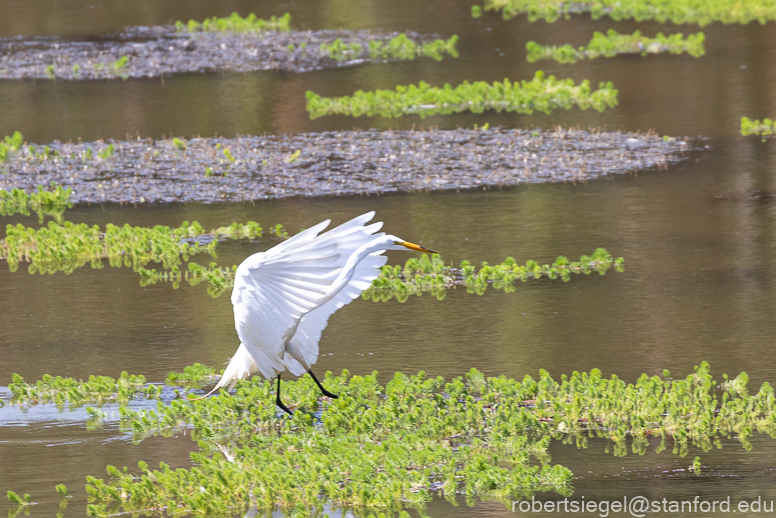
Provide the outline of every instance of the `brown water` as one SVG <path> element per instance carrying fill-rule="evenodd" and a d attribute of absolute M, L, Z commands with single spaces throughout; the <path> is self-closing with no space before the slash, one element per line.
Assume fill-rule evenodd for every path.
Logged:
<path fill-rule="evenodd" d="M 267 226 L 282 222 L 291 231 L 331 217 L 335 222 L 375 209 L 388 231 L 442 252 L 444 260 L 499 261 L 508 256 L 547 262 L 562 254 L 574 258 L 602 247 L 627 260 L 625 272 L 519 284 L 516 293 L 451 291 L 442 302 L 430 296 L 412 297 L 406 304 L 357 301 L 333 317 L 322 341 L 318 370 L 381 371 L 384 381 L 397 371 L 459 376 L 474 366 L 490 375 L 535 376 L 542 367 L 554 375 L 598 368 L 632 382 L 642 373 L 684 376 L 704 359 L 718 378 L 746 370 L 756 390 L 763 381 L 776 382 L 776 200 L 753 192 L 776 192 L 774 144 L 738 135 L 740 117 L 776 116 L 772 62 L 776 59 L 776 25 L 720 26 L 704 28 L 708 55 L 697 60 L 686 56 L 636 56 L 565 65 L 525 62 L 525 42 L 584 44 L 596 29 L 650 34 L 677 29 L 658 25 L 591 21 L 586 16 L 550 25 L 488 15 L 472 21 L 468 2 L 321 0 L 280 3 L 139 1 L 6 0 L 0 22 L 0 36 L 64 35 L 75 39 L 120 31 L 124 26 L 223 15 L 235 10 L 265 16 L 291 11 L 294 27 L 309 28 L 378 28 L 460 35 L 461 58 L 440 62 L 374 64 L 343 70 L 290 74 L 185 75 L 152 80 L 88 82 L 0 81 L 0 136 L 19 129 L 28 141 L 323 131 L 367 127 L 410 128 L 421 120 L 327 117 L 310 121 L 303 100 L 306 89 L 330 96 L 424 80 L 434 84 L 466 80 L 530 79 L 538 68 L 562 77 L 612 81 L 619 90 L 620 106 L 603 112 L 573 110 L 535 115 L 489 114 L 429 118 L 421 123 L 450 129 L 475 123 L 518 127 L 607 126 L 610 128 L 707 138 L 696 142 L 710 147 L 666 171 L 648 171 L 581 184 L 545 184 L 486 192 L 432 193 L 380 197 L 294 199 L 243 205 L 75 208 L 67 213 L 68 220 L 104 224 L 175 225 L 197 219 L 206 227 L 253 219 Z M 90 373 L 117 376 L 123 369 L 160 382 L 169 371 L 197 362 L 219 365 L 237 346 L 228 296 L 211 299 L 202 287 L 140 286 L 130 269 L 79 270 L 70 275 L 30 275 L 0 267 L 0 387 L 16 372 L 31 381 L 45 373 L 86 378 Z M 134 445 L 111 422 L 97 431 L 87 431 L 85 411 L 59 413 L 54 407 L 0 408 L 0 491 L 30 492 L 35 516 L 54 516 L 60 500 L 53 487 L 64 482 L 74 496 L 64 516 L 84 516 L 86 474 L 102 476 L 106 464 L 134 466 L 140 458 L 152 464 L 188 465 L 189 438 L 156 439 Z M 654 499 L 773 499 L 775 442 L 759 437 L 747 453 L 734 441 L 708 454 L 691 450 L 689 458 L 669 453 L 621 458 L 605 452 L 605 442 L 593 441 L 586 450 L 554 444 L 553 461 L 569 466 L 577 476 L 575 499 L 602 500 L 643 495 Z M 500 504 L 485 502 L 471 508 L 434 501 L 431 516 L 506 516 L 512 513 Z M 219 261 L 227 265 L 273 243 L 222 245 Z M 695 454 L 701 454 L 705 476 L 693 478 L 685 469 Z M 2 218 L 0 223 L 36 224 L 35 218 Z M 543 500 L 563 500 L 556 495 L 540 495 Z M 393 262 L 404 261 L 401 252 L 391 256 Z"/>

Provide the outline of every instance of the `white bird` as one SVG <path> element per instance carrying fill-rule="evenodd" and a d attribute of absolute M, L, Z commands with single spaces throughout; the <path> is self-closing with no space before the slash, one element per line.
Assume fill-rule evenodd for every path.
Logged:
<path fill-rule="evenodd" d="M 270 380 L 277 378 L 276 404 L 287 413 L 292 413 L 280 400 L 280 375 L 285 369 L 297 376 L 309 373 L 324 395 L 333 398 L 338 397 L 325 389 L 310 369 L 317 361 L 321 334 L 333 313 L 359 296 L 379 276 L 379 269 L 388 259 L 381 254 L 387 250 L 411 250 L 429 253 L 435 252 L 392 235 L 378 232 L 383 225 L 381 221 L 366 225 L 374 216 L 375 212 L 368 212 L 321 234 L 331 221 L 326 220 L 265 251 L 250 256 L 237 267 L 231 299 L 233 305 L 236 330 L 241 343 L 218 383 L 210 393 L 258 372 Z"/>

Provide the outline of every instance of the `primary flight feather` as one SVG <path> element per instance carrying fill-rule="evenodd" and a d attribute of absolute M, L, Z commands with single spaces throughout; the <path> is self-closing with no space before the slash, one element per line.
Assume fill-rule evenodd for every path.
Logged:
<path fill-rule="evenodd" d="M 278 378 L 277 405 L 285 411 L 291 413 L 280 400 L 280 373 L 286 370 L 298 376 L 308 372 L 325 395 L 337 397 L 324 389 L 311 370 L 318 357 L 318 343 L 329 318 L 333 313 L 359 296 L 378 276 L 387 258 L 381 254 L 387 250 L 412 250 L 430 253 L 434 251 L 381 232 L 382 222 L 367 224 L 374 216 L 375 212 L 369 212 L 321 234 L 331 221 L 323 221 L 268 250 L 250 256 L 237 267 L 231 300 L 234 308 L 235 328 L 241 343 L 213 391 L 259 372 L 269 379 Z"/>

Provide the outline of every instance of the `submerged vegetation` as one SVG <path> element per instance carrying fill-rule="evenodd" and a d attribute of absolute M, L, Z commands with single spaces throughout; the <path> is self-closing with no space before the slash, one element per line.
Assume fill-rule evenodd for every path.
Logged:
<path fill-rule="evenodd" d="M 453 57 L 458 57 L 456 46 L 459 37 L 455 35 L 445 41 L 440 39 L 429 42 L 415 42 L 402 33 L 386 42 L 379 40 L 369 41 L 368 49 L 358 42 L 345 43 L 339 38 L 330 43 L 320 43 L 320 53 L 337 61 L 345 61 L 359 59 L 368 56 L 371 60 L 390 59 L 411 60 L 421 56 L 429 57 L 438 61 L 442 60 L 445 53 Z"/>
<path fill-rule="evenodd" d="M 694 23 L 703 26 L 714 22 L 746 24 L 757 20 L 762 24 L 768 21 L 776 20 L 776 4 L 768 0 L 748 0 L 744 2 L 737 0 L 671 0 L 593 0 L 579 1 L 557 0 L 484 0 L 483 6 L 476 5 L 471 9 L 474 18 L 481 16 L 483 7 L 485 11 L 501 11 L 503 18 L 507 20 L 522 14 L 527 14 L 530 21 L 543 20 L 554 22 L 562 17 L 566 18 L 575 13 L 589 12 L 593 19 L 607 16 L 617 21 L 631 19 L 638 21 L 647 21 L 652 20 L 663 23 L 668 22 L 676 24 Z"/>
<path fill-rule="evenodd" d="M 18 213 L 28 217 L 32 211 L 38 215 L 39 223 L 43 222 L 45 216 L 53 217 L 59 223 L 63 223 L 63 213 L 67 208 L 71 208 L 73 204 L 69 200 L 72 193 L 72 189 L 56 185 L 52 181 L 51 190 L 44 190 L 43 186 L 39 185 L 37 191 L 29 194 L 22 190 L 17 188 L 8 191 L 0 189 L 0 216 L 10 216 Z"/>
<path fill-rule="evenodd" d="M 251 32 L 280 31 L 290 31 L 290 23 L 291 17 L 290 13 L 286 13 L 278 18 L 273 16 L 268 20 L 261 19 L 252 13 L 245 17 L 241 17 L 237 12 L 234 12 L 228 17 L 219 18 L 215 16 L 200 23 L 194 20 L 190 20 L 186 25 L 181 21 L 175 21 L 175 28 L 180 32 L 234 32 L 238 33 Z"/>
<path fill-rule="evenodd" d="M 496 82 L 491 85 L 485 82 L 463 83 L 455 87 L 446 84 L 441 88 L 431 86 L 422 81 L 418 85 L 397 86 L 395 90 L 378 90 L 374 92 L 357 91 L 354 95 L 335 98 L 324 98 L 308 90 L 307 95 L 307 109 L 312 119 L 327 115 L 336 114 L 393 117 L 409 114 L 418 114 L 423 118 L 430 115 L 466 112 L 481 113 L 488 109 L 529 114 L 538 111 L 548 113 L 555 109 L 577 106 L 582 109 L 593 108 L 600 111 L 617 105 L 617 91 L 611 83 L 601 83 L 598 90 L 592 92 L 589 81 L 585 80 L 576 86 L 572 79 L 558 80 L 552 75 L 546 77 L 542 71 L 537 71 L 532 81 Z"/>
<path fill-rule="evenodd" d="M 117 400 L 120 405 L 120 428 L 138 441 L 153 435 L 176 436 L 184 432 L 198 442 L 199 451 L 192 454 L 193 467 L 173 470 L 162 462 L 157 471 L 140 461 L 138 470 L 107 468 L 108 480 L 88 476 L 89 516 L 156 509 L 175 516 L 244 512 L 250 508 L 260 513 L 276 511 L 304 515 L 324 515 L 324 503 L 363 515 L 378 512 L 386 516 L 398 516 L 408 507 L 423 513 L 425 504 L 436 494 L 454 503 L 462 495 L 470 506 L 480 499 L 498 500 L 507 505 L 541 491 L 572 493 L 572 473 L 564 466 L 552 465 L 548 449 L 552 438 L 584 449 L 593 437 L 608 440 L 607 450 L 617 456 L 667 450 L 684 457 L 692 446 L 706 451 L 722 445 L 722 439 L 736 439 L 748 451 L 753 433 L 765 433 L 776 439 L 776 401 L 772 387 L 765 382 L 757 393 L 749 394 L 747 374 L 715 381 L 706 362 L 685 378 L 643 375 L 634 383 L 627 383 L 614 375 L 606 379 L 598 369 L 555 379 L 542 369 L 537 379 L 488 378 L 474 368 L 465 376 L 451 379 L 431 378 L 422 372 L 410 378 L 398 372 L 385 386 L 377 382 L 377 374 L 353 377 L 346 371 L 334 378 L 328 372 L 323 384 L 340 395 L 322 406 L 310 377 L 283 383 L 282 392 L 298 403 L 292 420 L 276 411 L 273 383 L 256 377 L 238 382 L 234 391 L 194 402 L 178 398 L 153 410 L 132 410 L 118 394 L 121 384 L 142 378 L 124 375 L 118 380 L 104 379 L 98 390 L 87 389 L 90 383 L 50 377 L 31 385 L 14 376 L 12 404 L 33 404 L 45 401 L 86 403 Z M 212 370 L 197 364 L 185 373 L 168 375 L 169 383 L 210 383 Z M 160 389 L 124 391 L 142 397 L 159 397 Z M 697 456 L 692 466 L 701 466 Z"/>
<path fill-rule="evenodd" d="M 767 136 L 776 134 L 776 122 L 768 118 L 763 119 L 762 122 L 759 120 L 752 120 L 747 117 L 742 117 L 741 122 L 741 135 L 745 136 L 752 135 L 758 135 Z"/>
<path fill-rule="evenodd" d="M 541 45 L 529 40 L 526 46 L 528 52 L 527 59 L 531 63 L 543 59 L 552 59 L 561 63 L 574 63 L 581 59 L 594 59 L 598 57 L 613 57 L 619 54 L 628 53 L 638 53 L 644 56 L 651 53 L 668 52 L 675 54 L 687 53 L 694 57 L 704 56 L 704 33 L 689 34 L 685 40 L 682 33 L 665 36 L 659 32 L 654 39 L 642 35 L 640 31 L 636 31 L 632 34 L 619 34 L 611 28 L 606 35 L 596 30 L 591 41 L 587 46 L 576 49 L 570 45 L 559 46 L 551 45 Z"/>

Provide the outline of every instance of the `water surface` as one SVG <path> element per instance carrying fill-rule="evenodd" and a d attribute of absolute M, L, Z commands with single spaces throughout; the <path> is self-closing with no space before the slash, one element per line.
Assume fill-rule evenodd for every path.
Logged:
<path fill-rule="evenodd" d="M 380 372 L 382 382 L 398 371 L 456 377 L 475 367 L 489 375 L 536 376 L 541 368 L 555 375 L 596 368 L 630 381 L 667 370 L 682 377 L 706 359 L 716 377 L 747 371 L 754 391 L 763 381 L 776 382 L 774 284 L 776 210 L 773 143 L 738 136 L 739 117 L 774 117 L 771 66 L 776 38 L 775 25 L 707 26 L 707 56 L 630 56 L 566 65 L 524 62 L 525 41 L 584 44 L 595 30 L 674 31 L 678 28 L 576 17 L 551 25 L 518 18 L 505 23 L 493 13 L 472 21 L 468 2 L 406 2 L 302 1 L 256 6 L 246 2 L 60 2 L 10 1 L 0 24 L 0 36 L 63 35 L 80 38 L 120 31 L 124 26 L 254 11 L 264 16 L 290 11 L 295 27 L 403 30 L 460 35 L 460 59 L 371 65 L 293 75 L 279 73 L 183 75 L 151 80 L 68 82 L 0 81 L 0 136 L 19 129 L 30 142 L 106 138 L 253 134 L 432 125 L 445 128 L 487 123 L 508 127 L 597 126 L 688 137 L 705 150 L 670 168 L 582 183 L 547 184 L 471 192 L 420 193 L 377 197 L 326 197 L 228 205 L 80 206 L 66 213 L 69 220 L 94 224 L 176 225 L 196 219 L 207 228 L 247 219 L 296 231 L 328 217 L 336 222 L 375 209 L 387 231 L 438 250 L 446 261 L 552 260 L 560 254 L 576 259 L 600 246 L 625 259 L 625 272 L 519 284 L 514 294 L 489 290 L 481 297 L 452 289 L 442 302 L 426 295 L 402 303 L 357 301 L 335 315 L 323 335 L 317 371 Z M 141 286 L 130 269 L 81 269 L 69 275 L 28 275 L 23 266 L 14 274 L 0 266 L 0 386 L 7 386 L 14 371 L 31 381 L 46 373 L 65 376 L 143 374 L 153 383 L 193 362 L 221 365 L 237 346 L 228 296 L 211 299 L 202 287 Z M 60 502 L 53 486 L 64 482 L 75 496 L 64 515 L 83 516 L 85 475 L 103 475 L 105 464 L 135 466 L 138 460 L 184 467 L 195 446 L 188 437 L 150 439 L 136 446 L 109 421 L 99 430 L 88 430 L 85 415 L 46 408 L 0 410 L 0 489 L 32 494 L 34 515 L 54 515 Z M 619 90 L 620 106 L 603 112 L 574 110 L 535 115 L 493 114 L 398 119 L 326 117 L 310 122 L 304 107 L 304 91 L 336 96 L 424 80 L 434 84 L 472 80 L 530 79 L 538 68 L 562 77 L 612 81 Z M 749 453 L 734 441 L 709 454 L 693 450 L 683 459 L 666 452 L 615 458 L 599 440 L 584 450 L 553 444 L 553 460 L 574 470 L 576 497 L 597 500 L 642 494 L 651 498 L 773 498 L 773 441 L 758 437 Z M 506 516 L 512 513 L 500 504 L 484 501 L 471 510 L 462 501 L 457 509 L 440 500 L 428 508 L 433 516 Z M 232 264 L 275 243 L 271 238 L 259 243 L 231 243 L 220 246 L 219 264 Z M 682 471 L 700 454 L 706 475 L 698 478 Z M 36 218 L 12 217 L 0 222 L 36 225 Z M 409 256 L 391 252 L 392 264 Z"/>

